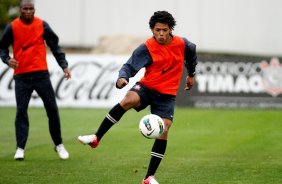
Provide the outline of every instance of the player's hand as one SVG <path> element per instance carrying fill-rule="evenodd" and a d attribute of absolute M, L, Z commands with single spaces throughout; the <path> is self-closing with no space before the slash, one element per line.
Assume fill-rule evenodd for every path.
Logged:
<path fill-rule="evenodd" d="M 128 81 L 124 78 L 119 78 L 116 83 L 116 87 L 119 89 L 121 89 L 128 84 Z"/>
<path fill-rule="evenodd" d="M 67 80 L 71 78 L 71 73 L 69 69 L 67 68 L 66 68 L 62 71 L 64 71 L 64 76 Z"/>
<path fill-rule="evenodd" d="M 188 76 L 186 78 L 186 83 L 185 90 L 189 90 L 193 87 L 194 83 L 194 77 Z"/>
<path fill-rule="evenodd" d="M 8 62 L 9 67 L 10 67 L 14 69 L 18 67 L 19 66 L 19 62 L 13 58 L 11 58 Z"/>

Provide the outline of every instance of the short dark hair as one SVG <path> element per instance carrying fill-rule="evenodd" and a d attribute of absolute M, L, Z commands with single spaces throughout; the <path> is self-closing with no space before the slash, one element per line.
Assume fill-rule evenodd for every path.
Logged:
<path fill-rule="evenodd" d="M 23 3 L 30 3 L 34 4 L 34 0 L 21 0 L 20 3 L 20 8 L 21 8 Z"/>
<path fill-rule="evenodd" d="M 171 28 L 173 30 L 176 24 L 176 22 L 174 18 L 169 12 L 165 11 L 156 11 L 150 19 L 149 24 L 150 28 L 153 29 L 156 23 L 163 23 L 168 24 L 169 28 Z"/>

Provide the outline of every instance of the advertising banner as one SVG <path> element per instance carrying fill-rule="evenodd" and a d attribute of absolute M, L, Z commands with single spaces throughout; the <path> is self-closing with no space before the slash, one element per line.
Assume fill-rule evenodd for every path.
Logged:
<path fill-rule="evenodd" d="M 128 60 L 129 56 L 96 55 L 90 55 L 68 54 L 67 59 L 69 63 L 69 68 L 71 71 L 72 77 L 69 81 L 64 78 L 63 72 L 52 55 L 48 55 L 47 57 L 50 76 L 57 99 L 58 106 L 65 107 L 111 107 L 120 101 L 124 96 L 127 91 L 142 75 L 143 70 L 136 74 L 135 78 L 131 78 L 129 83 L 124 89 L 116 89 L 115 84 L 118 76 L 118 72 L 124 63 Z M 14 82 L 13 77 L 13 69 L 2 63 L 0 65 L 0 106 L 15 106 Z M 38 95 L 35 91 L 30 102 L 30 106 L 43 106 L 42 100 L 38 96 Z"/>
<path fill-rule="evenodd" d="M 185 83 L 186 71 L 184 71 L 176 102 L 176 106 L 187 106 L 201 108 L 273 108 L 282 109 L 282 68 L 281 59 L 276 57 L 268 57 L 270 58 L 230 55 L 206 54 L 198 54 L 198 61 L 197 70 L 195 78 L 195 84 L 192 90 L 188 91 L 184 91 Z M 57 98 L 57 102 L 60 107 L 85 107 L 110 108 L 121 100 L 134 83 L 142 77 L 144 70 L 142 69 L 134 78 L 130 79 L 130 83 L 123 89 L 116 89 L 115 84 L 119 70 L 130 56 L 102 55 L 76 54 L 68 54 L 67 57 L 72 75 L 71 80 L 65 80 L 61 69 L 52 55 L 48 55 L 48 63 L 50 75 L 54 90 Z M 13 69 L 2 63 L 0 65 L 0 106 L 15 106 L 14 82 L 13 77 Z M 35 91 L 30 102 L 30 106 L 39 107 L 43 106 L 41 98 L 40 99 Z"/>
<path fill-rule="evenodd" d="M 215 108 L 213 107 L 222 108 L 282 108 L 282 64 L 280 64 L 280 59 L 276 57 L 267 58 L 257 57 L 230 55 L 199 54 L 199 61 L 196 74 L 196 84 L 190 92 L 179 90 L 179 95 L 177 99 L 177 104 L 181 106 L 189 106 L 205 108 Z M 183 87 L 185 79 L 183 77 Z"/>

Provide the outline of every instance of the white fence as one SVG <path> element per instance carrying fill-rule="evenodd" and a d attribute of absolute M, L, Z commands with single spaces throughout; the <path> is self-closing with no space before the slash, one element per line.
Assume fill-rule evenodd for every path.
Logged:
<path fill-rule="evenodd" d="M 61 43 L 65 46 L 89 47 L 96 46 L 99 40 L 102 36 L 123 35 L 142 36 L 142 37 L 151 35 L 148 24 L 150 16 L 157 10 L 166 10 L 172 13 L 175 17 L 177 21 L 177 25 L 175 29 L 175 33 L 186 37 L 197 44 L 199 51 L 223 52 L 262 55 L 267 55 L 273 57 L 282 55 L 282 26 L 281 21 L 282 13 L 281 9 L 282 5 L 282 0 L 101 0 L 36 0 L 36 14 L 49 22 L 60 37 Z"/>

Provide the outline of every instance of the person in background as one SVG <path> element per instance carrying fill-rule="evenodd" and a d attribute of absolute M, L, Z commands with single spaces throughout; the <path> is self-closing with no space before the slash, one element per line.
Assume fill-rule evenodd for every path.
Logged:
<path fill-rule="evenodd" d="M 15 121 L 16 143 L 17 148 L 14 157 L 15 160 L 23 160 L 25 156 L 25 148 L 28 137 L 29 127 L 29 122 L 27 110 L 32 93 L 35 90 L 41 98 L 44 104 L 47 114 L 49 122 L 49 130 L 55 146 L 55 150 L 61 159 L 69 159 L 69 154 L 62 142 L 59 111 L 57 105 L 54 91 L 50 79 L 46 58 L 46 43 L 52 52 L 63 72 L 66 79 L 71 79 L 71 74 L 68 68 L 68 63 L 63 52 L 58 44 L 59 40 L 57 36 L 46 22 L 35 16 L 34 17 L 35 11 L 34 2 L 31 0 L 22 0 L 20 3 L 20 16 L 7 25 L 0 41 L 0 56 L 3 62 L 13 69 L 14 69 L 15 93 L 17 109 Z M 10 57 L 9 52 L 9 48 L 11 45 L 13 49 L 13 57 Z"/>
<path fill-rule="evenodd" d="M 154 176 L 165 153 L 167 145 L 168 133 L 173 121 L 174 110 L 176 95 L 179 88 L 184 65 L 186 67 L 188 74 L 186 78 L 186 83 L 185 90 L 190 90 L 194 83 L 195 68 L 197 64 L 196 45 L 184 38 L 172 34 L 176 22 L 173 16 L 166 11 L 156 11 L 150 19 L 149 24 L 153 36 L 147 40 L 134 51 L 132 55 L 119 71 L 119 75 L 115 86 L 120 89 L 127 85 L 130 78 L 134 76 L 141 68 L 145 67 L 145 73 L 142 79 L 135 84 L 127 93 L 124 98 L 111 109 L 102 122 L 95 134 L 79 136 L 78 139 L 81 143 L 90 145 L 93 148 L 97 147 L 102 138 L 109 129 L 121 119 L 121 118 L 128 110 L 133 108 L 137 111 L 141 111 L 150 105 L 152 114 L 156 114 L 162 118 L 165 124 L 165 130 L 161 137 L 155 140 L 151 152 L 151 157 L 147 172 L 141 184 L 156 184 L 158 183 Z"/>

